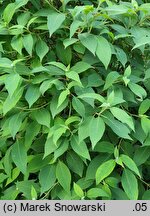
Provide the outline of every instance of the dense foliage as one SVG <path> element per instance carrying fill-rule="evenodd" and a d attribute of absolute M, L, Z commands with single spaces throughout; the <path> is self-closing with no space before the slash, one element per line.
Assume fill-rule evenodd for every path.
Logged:
<path fill-rule="evenodd" d="M 121 1 L 123 2 L 104 0 L 93 1 L 53 0 L 18 0 L 14 1 L 0 0 L 0 159 L 0 199 L 92 199 L 125 200 L 150 199 L 150 121 L 149 117 L 150 111 L 150 4 L 143 0 Z"/>

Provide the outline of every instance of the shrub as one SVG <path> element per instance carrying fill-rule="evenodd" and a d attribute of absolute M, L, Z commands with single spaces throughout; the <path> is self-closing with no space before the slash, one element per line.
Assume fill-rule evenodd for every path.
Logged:
<path fill-rule="evenodd" d="M 12 1 L 2 0 L 0 10 L 0 82 L 1 86 L 0 97 L 0 113 L 1 117 L 0 126 L 0 158 L 0 195 L 1 199 L 70 199 L 90 199 L 127 200 L 150 199 L 149 181 L 150 177 L 150 121 L 149 117 L 150 99 L 150 51 L 150 31 L 149 27 L 150 9 L 150 4 L 142 1 L 124 1 L 120 2 L 107 0 L 91 1 L 86 0 L 78 1 L 65 0 L 61 1 L 40 0 L 20 0 Z"/>

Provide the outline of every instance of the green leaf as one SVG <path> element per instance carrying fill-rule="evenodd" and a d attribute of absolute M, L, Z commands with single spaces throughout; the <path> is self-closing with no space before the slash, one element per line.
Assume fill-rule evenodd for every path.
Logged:
<path fill-rule="evenodd" d="M 62 63 L 61 62 L 57 62 L 53 61 L 54 62 L 50 62 L 46 63 L 57 67 L 64 71 L 66 71 L 67 67 Z"/>
<path fill-rule="evenodd" d="M 129 82 L 128 87 L 129 85 L 130 90 L 136 95 L 142 99 L 146 97 L 147 95 L 147 93 L 144 88 L 139 85 L 138 84 Z"/>
<path fill-rule="evenodd" d="M 94 149 L 95 152 L 104 152 L 108 153 L 113 154 L 114 150 L 114 145 L 107 141 L 102 141 L 98 143 L 97 143 Z"/>
<path fill-rule="evenodd" d="M 68 168 L 63 162 L 59 161 L 57 164 L 56 171 L 56 177 L 58 181 L 63 188 L 66 192 L 70 192 L 71 176 L 70 172 Z"/>
<path fill-rule="evenodd" d="M 25 13 L 21 13 L 17 18 L 18 25 L 20 25 L 25 26 L 30 18 L 30 12 L 29 11 Z"/>
<path fill-rule="evenodd" d="M 36 137 L 40 130 L 40 126 L 41 125 L 37 124 L 38 123 L 34 121 L 30 123 L 27 125 L 27 126 L 25 134 L 25 145 L 26 149 L 29 149 L 35 137 Z"/>
<path fill-rule="evenodd" d="M 107 13 L 108 11 L 109 16 L 119 15 L 122 14 L 127 13 L 128 9 L 129 8 L 125 5 L 110 5 L 110 6 L 106 8 Z"/>
<path fill-rule="evenodd" d="M 53 141 L 55 145 L 57 145 L 57 141 L 58 141 L 61 136 L 62 138 L 62 135 L 66 132 L 67 128 L 65 127 L 61 127 L 57 129 L 56 129 L 53 134 Z"/>
<path fill-rule="evenodd" d="M 82 43 L 78 42 L 73 45 L 73 50 L 79 54 L 80 54 L 84 55 L 86 52 L 86 48 Z M 86 56 L 84 59 L 83 57 L 83 61 L 86 62 L 87 62 Z M 89 55 L 92 55 L 93 59 L 95 57 L 90 53 L 88 52 Z M 77 64 L 78 64 L 78 63 L 77 62 Z"/>
<path fill-rule="evenodd" d="M 140 165 L 145 163 L 150 156 L 150 147 L 139 147 L 135 152 L 133 159 L 138 167 L 139 165 L 140 167 Z"/>
<path fill-rule="evenodd" d="M 111 189 L 112 193 L 112 197 L 117 200 L 129 200 L 128 196 L 126 194 L 122 189 L 118 188 L 113 188 Z"/>
<path fill-rule="evenodd" d="M 8 68 L 12 68 L 13 67 L 13 63 L 10 59 L 6 58 L 0 58 L 0 67 Z"/>
<path fill-rule="evenodd" d="M 109 195 L 103 190 L 99 188 L 92 188 L 88 190 L 86 194 L 87 197 L 91 199 L 94 199 L 98 197 L 109 197 Z"/>
<path fill-rule="evenodd" d="M 17 9 L 25 5 L 30 1 L 28 0 L 16 0 L 16 7 Z"/>
<path fill-rule="evenodd" d="M 24 47 L 30 56 L 32 56 L 33 44 L 34 40 L 33 42 L 33 38 L 31 34 L 26 34 L 28 35 L 24 35 L 23 39 L 23 43 Z M 39 44 L 39 41 L 38 42 Z"/>
<path fill-rule="evenodd" d="M 78 82 L 78 83 L 82 85 L 80 78 L 78 74 L 79 73 L 77 73 L 74 71 L 70 71 L 66 73 L 66 77 L 68 77 L 68 78 Z"/>
<path fill-rule="evenodd" d="M 48 21 L 47 23 L 50 35 L 50 38 L 54 32 L 59 28 L 60 28 L 61 24 L 64 22 L 65 18 L 65 14 L 54 12 L 53 12 L 49 15 L 48 16 Z"/>
<path fill-rule="evenodd" d="M 19 130 L 22 124 L 22 122 L 24 117 L 25 116 L 21 114 L 23 113 L 18 113 L 14 115 L 10 118 L 9 125 L 10 132 L 13 138 L 14 139 L 16 135 L 16 134 Z"/>
<path fill-rule="evenodd" d="M 72 37 L 78 29 L 82 24 L 82 22 L 78 20 L 75 20 L 71 23 L 70 28 L 70 38 L 72 38 Z"/>
<path fill-rule="evenodd" d="M 85 142 L 83 141 L 79 143 L 78 138 L 77 136 L 72 136 L 71 142 L 71 146 L 72 148 L 76 153 L 84 158 L 88 159 L 89 161 L 90 159 L 90 157 L 88 149 Z"/>
<path fill-rule="evenodd" d="M 104 162 L 109 160 L 110 158 L 110 154 L 108 154 L 102 153 L 104 154 L 100 154 L 93 158 L 87 168 L 86 173 L 86 178 L 87 180 L 92 179 L 94 180 L 95 178 L 96 172 L 99 166 L 104 163 Z"/>
<path fill-rule="evenodd" d="M 150 146 L 150 133 L 149 133 L 144 142 L 143 147 Z"/>
<path fill-rule="evenodd" d="M 100 117 L 94 118 L 96 117 L 92 117 L 89 125 L 89 134 L 92 145 L 93 150 L 94 148 L 97 143 L 102 137 L 104 133 L 105 129 L 105 124 L 102 118 Z"/>
<path fill-rule="evenodd" d="M 65 101 L 64 99 L 64 102 L 58 107 L 57 108 L 58 104 L 58 97 L 56 96 L 55 95 L 51 101 L 50 106 L 50 110 L 53 118 L 54 120 L 54 117 L 67 107 L 68 103 L 68 99 L 67 97 Z"/>
<path fill-rule="evenodd" d="M 129 156 L 122 154 L 121 156 L 120 154 L 120 158 L 125 165 L 131 170 L 136 173 L 140 178 L 141 176 L 137 167 L 135 163 Z"/>
<path fill-rule="evenodd" d="M 29 200 L 32 200 L 31 193 L 32 185 L 36 191 L 37 189 L 38 191 L 37 184 L 32 180 L 26 180 L 24 181 L 20 181 L 16 182 L 16 188 L 18 189 L 17 191 L 21 193 L 23 196 L 23 198 L 25 198 Z"/>
<path fill-rule="evenodd" d="M 139 140 L 140 143 L 143 144 L 145 139 L 146 139 L 146 135 L 143 129 L 142 128 L 141 123 L 138 121 L 135 122 L 135 127 L 136 129 L 134 135 L 134 137 L 138 140 Z"/>
<path fill-rule="evenodd" d="M 52 188 L 56 180 L 56 176 L 55 175 L 56 169 L 55 165 L 48 165 L 44 167 L 40 170 L 39 176 L 39 180 L 41 187 L 41 194 L 42 194 Z"/>
<path fill-rule="evenodd" d="M 80 122 L 81 120 L 82 119 L 78 116 L 70 116 L 65 122 L 66 127 L 67 126 L 75 122 Z"/>
<path fill-rule="evenodd" d="M 10 178 L 11 176 L 11 172 L 13 168 L 12 165 L 12 160 L 10 156 L 11 154 L 12 145 L 9 149 L 8 147 L 8 150 L 7 150 L 5 155 L 3 159 L 3 161 L 5 172 Z"/>
<path fill-rule="evenodd" d="M 125 76 L 122 77 L 124 78 L 122 78 L 126 86 L 127 86 L 130 81 L 130 79 Z"/>
<path fill-rule="evenodd" d="M 78 130 L 78 134 L 79 142 L 83 141 L 85 139 L 89 136 L 89 123 L 91 119 L 91 116 L 88 117 L 87 116 L 81 124 L 79 124 Z"/>
<path fill-rule="evenodd" d="M 96 183 L 97 185 L 104 179 L 111 174 L 111 173 L 114 169 L 116 165 L 115 160 L 111 160 L 113 159 L 109 160 L 105 162 L 101 165 L 99 167 L 96 172 Z"/>
<path fill-rule="evenodd" d="M 14 185 L 8 188 L 4 191 L 4 195 L 2 197 L 1 195 L 1 200 L 15 200 L 17 197 L 19 193 L 19 192 L 20 191 L 16 190 L 16 186 Z"/>
<path fill-rule="evenodd" d="M 57 109 L 58 108 L 63 104 L 63 103 L 66 99 L 67 97 L 70 93 L 69 89 L 65 89 L 67 90 L 62 91 L 58 99 Z"/>
<path fill-rule="evenodd" d="M 77 183 L 82 189 L 83 190 L 87 189 L 87 188 L 91 187 L 92 183 L 93 185 L 93 180 L 87 180 L 84 178 L 80 178 L 77 182 Z"/>
<path fill-rule="evenodd" d="M 80 116 L 84 117 L 85 115 L 85 108 L 83 104 L 78 98 L 73 96 L 72 103 L 72 105 L 76 112 L 79 113 Z"/>
<path fill-rule="evenodd" d="M 95 73 L 93 73 L 89 75 L 88 78 L 88 83 L 87 87 L 98 87 L 103 85 L 104 83 L 104 82 L 99 74 Z"/>
<path fill-rule="evenodd" d="M 109 177 L 105 179 L 106 184 L 107 184 L 113 188 L 118 188 L 118 185 L 120 181 L 118 178 L 113 177 Z"/>
<path fill-rule="evenodd" d="M 8 96 L 5 101 L 3 105 L 3 111 L 4 115 L 13 108 L 14 108 L 17 103 L 21 97 L 23 93 L 24 88 L 22 87 L 18 89 L 17 88 L 12 97 Z"/>
<path fill-rule="evenodd" d="M 124 76 L 129 77 L 131 74 L 131 66 L 130 65 L 125 69 Z"/>
<path fill-rule="evenodd" d="M 126 123 L 132 130 L 136 130 L 134 128 L 134 124 L 132 118 L 123 110 L 117 107 L 114 107 L 110 108 L 110 110 L 114 116 L 116 118 L 123 123 Z"/>
<path fill-rule="evenodd" d="M 0 175 L 0 184 L 3 183 L 4 180 L 7 179 L 8 176 L 2 173 Z"/>
<path fill-rule="evenodd" d="M 41 85 L 40 88 L 41 89 L 39 89 L 42 95 L 44 95 L 45 92 L 52 87 L 53 83 L 49 80 L 44 81 Z"/>
<path fill-rule="evenodd" d="M 18 141 L 13 145 L 11 153 L 12 157 L 13 160 L 16 165 L 23 174 L 27 173 L 26 172 L 27 166 L 27 152 L 23 143 Z"/>
<path fill-rule="evenodd" d="M 40 87 L 40 91 L 42 94 L 43 96 L 44 94 L 44 93 L 54 85 L 55 85 L 58 90 L 60 90 L 64 89 L 64 86 L 62 82 L 57 79 L 53 79 L 51 80 L 46 80 L 42 83 Z"/>
<path fill-rule="evenodd" d="M 5 42 L 0 42 L 0 52 L 4 53 L 3 44 Z"/>
<path fill-rule="evenodd" d="M 50 114 L 48 110 L 43 108 L 44 109 L 35 110 L 37 111 L 32 112 L 32 115 L 37 122 L 42 125 L 44 125 L 48 127 L 50 127 Z"/>
<path fill-rule="evenodd" d="M 64 0 L 62 1 L 63 7 L 63 11 L 65 11 L 65 9 L 66 5 L 72 0 Z"/>
<path fill-rule="evenodd" d="M 61 41 L 57 41 L 56 46 L 56 53 L 57 55 L 61 62 L 62 60 L 63 64 L 68 65 L 70 65 L 72 58 L 72 52 L 71 47 L 67 47 L 65 50 L 63 43 Z"/>
<path fill-rule="evenodd" d="M 102 98 L 104 97 L 96 93 L 85 93 L 78 96 L 78 97 L 82 99 L 83 98 L 91 98 L 97 100 L 98 100 L 98 101 L 103 103 L 105 100 L 106 99 Z"/>
<path fill-rule="evenodd" d="M 17 51 L 20 55 L 22 55 L 23 41 L 21 36 L 14 36 L 11 41 L 11 45 L 13 49 Z"/>
<path fill-rule="evenodd" d="M 51 137 L 47 139 L 44 146 L 44 158 L 54 152 L 58 147 L 54 142 L 52 137 Z"/>
<path fill-rule="evenodd" d="M 50 71 L 46 68 L 42 66 L 36 66 L 32 71 L 33 74 L 41 72 L 48 72 Z"/>
<path fill-rule="evenodd" d="M 15 3 L 11 3 L 7 5 L 3 13 L 3 18 L 5 22 L 9 23 L 11 20 L 15 12 L 16 8 L 16 4 Z"/>
<path fill-rule="evenodd" d="M 103 113 L 103 117 L 102 117 L 105 123 L 111 128 L 114 133 L 115 133 L 120 137 L 127 139 L 131 139 L 129 135 L 128 135 L 130 132 L 130 130 L 122 123 L 114 119 L 111 113 L 107 112 L 106 111 L 104 115 Z"/>
<path fill-rule="evenodd" d="M 98 42 L 96 36 L 92 34 L 88 33 L 83 33 L 78 35 L 79 39 L 84 46 L 91 52 L 93 53 L 94 56 L 97 48 L 97 44 Z"/>
<path fill-rule="evenodd" d="M 38 100 L 41 94 L 39 90 L 39 87 L 34 85 L 30 85 L 27 90 L 25 96 L 25 98 L 29 105 L 29 108 Z"/>
<path fill-rule="evenodd" d="M 133 173 L 129 170 L 128 169 L 124 169 L 121 181 L 123 188 L 125 192 L 131 201 L 132 200 L 137 200 L 138 198 L 138 185 L 137 180 Z"/>
<path fill-rule="evenodd" d="M 139 26 L 135 26 L 133 27 L 132 27 L 130 31 L 133 37 L 133 40 L 135 44 L 136 44 L 141 46 L 137 46 L 138 49 L 143 53 L 144 53 L 145 46 L 147 42 L 148 42 L 150 38 L 150 34 L 148 29 L 146 28 L 142 28 Z M 135 46 L 134 48 L 136 48 Z"/>
<path fill-rule="evenodd" d="M 82 99 L 82 100 L 86 102 L 86 104 L 87 102 L 86 107 L 87 105 L 88 104 L 94 108 L 94 100 L 93 95 L 96 94 L 95 97 L 97 98 L 98 93 L 97 95 L 92 88 L 88 87 L 81 88 L 77 87 L 75 88 L 75 92 L 78 96 L 78 99 L 80 95 Z M 101 98 L 101 96 L 97 99 L 97 100 Z M 83 99 L 82 97 L 83 95 Z M 86 94 L 88 95 L 85 95 Z"/>
<path fill-rule="evenodd" d="M 83 173 L 84 165 L 83 166 L 83 161 L 81 159 L 75 152 L 71 151 L 67 153 L 66 160 L 69 168 L 75 173 L 81 177 L 82 177 Z"/>
<path fill-rule="evenodd" d="M 11 177 L 8 178 L 6 184 L 7 185 L 13 182 L 19 175 L 20 173 L 20 171 L 17 167 L 12 170 L 12 174 Z"/>
<path fill-rule="evenodd" d="M 88 63 L 83 61 L 81 61 L 77 62 L 73 67 L 72 66 L 70 70 L 73 71 L 77 72 L 78 74 L 88 70 L 89 69 L 93 67 Z"/>
<path fill-rule="evenodd" d="M 119 77 L 120 76 L 118 72 L 114 71 L 111 72 L 107 75 L 104 87 L 104 90 L 107 90 L 109 87 L 113 86 L 112 85 Z"/>
<path fill-rule="evenodd" d="M 31 196 L 32 200 L 36 200 L 37 198 L 37 194 L 36 190 L 32 184 L 31 189 Z"/>
<path fill-rule="evenodd" d="M 146 80 L 150 78 L 150 68 L 149 68 L 145 71 L 145 75 L 144 80 Z"/>
<path fill-rule="evenodd" d="M 49 48 L 45 42 L 41 39 L 37 41 L 36 46 L 36 52 L 39 57 L 41 62 L 42 62 L 43 59 L 46 54 L 48 53 L 49 49 Z"/>
<path fill-rule="evenodd" d="M 142 197 L 142 200 L 150 200 L 150 190 L 146 190 L 148 191 L 145 191 Z"/>
<path fill-rule="evenodd" d="M 124 67 L 125 67 L 125 65 L 127 62 L 127 56 L 123 49 L 119 48 L 120 47 L 115 47 L 116 51 L 116 55 L 117 59 L 121 62 Z"/>
<path fill-rule="evenodd" d="M 82 189 L 78 184 L 74 183 L 73 187 L 74 189 L 74 191 L 77 195 L 78 196 L 81 198 L 85 197 L 84 196 L 84 193 Z"/>
<path fill-rule="evenodd" d="M 50 161 L 52 157 L 50 156 L 43 159 L 43 153 L 41 154 L 37 154 L 32 157 L 32 159 L 30 159 L 30 163 L 29 163 L 27 168 L 27 172 L 32 173 L 36 173 L 38 172 L 44 167 L 48 164 L 49 164 Z"/>
<path fill-rule="evenodd" d="M 145 116 L 144 115 L 141 119 L 141 125 L 143 130 L 146 135 L 147 136 L 150 132 L 150 119 L 149 119 Z"/>
<path fill-rule="evenodd" d="M 58 160 L 56 159 L 58 158 L 62 155 L 68 150 L 69 142 L 66 140 L 64 140 L 63 143 L 60 144 L 59 148 L 57 148 L 54 152 L 54 161 Z"/>
<path fill-rule="evenodd" d="M 77 42 L 79 40 L 75 38 L 67 38 L 69 39 L 65 39 L 63 42 L 63 43 L 65 47 L 65 49 L 69 46 Z"/>
<path fill-rule="evenodd" d="M 15 74 L 14 73 L 7 75 L 7 76 L 4 82 L 5 82 L 5 86 L 9 94 L 10 98 L 11 98 L 15 91 L 18 87 L 20 83 L 21 79 L 20 75 L 19 74 Z"/>
<path fill-rule="evenodd" d="M 150 44 L 150 36 L 149 34 L 146 38 L 146 36 L 142 36 L 140 39 L 132 49 L 132 50 L 140 47 L 147 44 Z"/>
<path fill-rule="evenodd" d="M 142 115 L 147 112 L 150 107 L 150 100 L 148 99 L 146 99 L 141 102 L 143 103 L 141 103 L 138 111 L 139 115 Z"/>
<path fill-rule="evenodd" d="M 110 62 L 112 53 L 111 50 L 111 48 L 108 42 L 104 37 L 100 36 L 98 36 L 97 39 L 97 43 L 96 54 L 101 62 L 103 63 L 106 69 L 107 69 L 108 66 Z"/>

